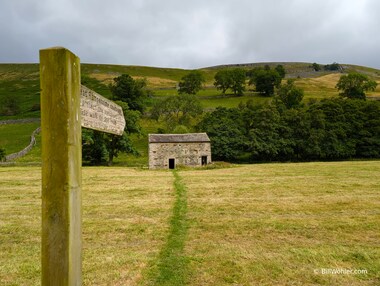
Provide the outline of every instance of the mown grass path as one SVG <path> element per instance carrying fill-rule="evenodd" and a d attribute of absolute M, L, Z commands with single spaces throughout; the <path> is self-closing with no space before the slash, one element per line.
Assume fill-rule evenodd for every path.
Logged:
<path fill-rule="evenodd" d="M 187 193 L 186 186 L 183 184 L 182 179 L 176 170 L 173 170 L 174 179 L 174 186 L 176 194 L 176 198 L 173 209 L 173 213 L 170 222 L 170 228 L 167 241 L 160 253 L 158 265 L 158 275 L 155 281 L 155 285 L 185 285 L 186 283 L 188 261 L 184 253 L 185 240 L 186 240 L 188 228 L 187 215 Z"/>

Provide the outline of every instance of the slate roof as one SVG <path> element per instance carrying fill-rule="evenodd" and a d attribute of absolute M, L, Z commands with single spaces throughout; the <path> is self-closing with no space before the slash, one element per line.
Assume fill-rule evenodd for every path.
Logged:
<path fill-rule="evenodd" d="M 210 142 L 210 140 L 207 134 L 205 133 L 187 133 L 185 134 L 149 134 L 149 143 L 180 143 L 185 142 L 183 143 L 192 142 Z"/>

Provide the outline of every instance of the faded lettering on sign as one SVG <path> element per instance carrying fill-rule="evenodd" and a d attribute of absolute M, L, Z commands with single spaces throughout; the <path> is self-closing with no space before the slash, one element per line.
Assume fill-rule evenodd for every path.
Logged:
<path fill-rule="evenodd" d="M 81 88 L 81 115 L 82 127 L 84 127 L 96 130 L 114 134 L 119 135 L 123 134 L 125 125 L 125 121 L 123 111 L 121 107 L 110 100 L 105 98 L 88 88 L 82 85 Z"/>

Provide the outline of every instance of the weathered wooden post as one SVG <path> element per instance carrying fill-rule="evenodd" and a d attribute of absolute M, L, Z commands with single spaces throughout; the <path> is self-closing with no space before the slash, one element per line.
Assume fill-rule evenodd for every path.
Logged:
<path fill-rule="evenodd" d="M 82 177 L 81 172 L 82 163 L 81 126 L 117 135 L 122 135 L 126 124 L 122 108 L 116 104 L 93 91 L 81 85 L 80 72 L 80 59 L 65 48 L 57 47 L 40 50 L 41 119 L 42 151 L 42 286 L 72 286 L 81 285 L 82 279 L 81 188 Z"/>
<path fill-rule="evenodd" d="M 81 285 L 82 252 L 81 223 L 81 121 L 80 98 L 80 59 L 67 49 L 58 47 L 40 50 L 41 114 L 42 158 L 42 285 L 58 286 L 63 285 Z"/>

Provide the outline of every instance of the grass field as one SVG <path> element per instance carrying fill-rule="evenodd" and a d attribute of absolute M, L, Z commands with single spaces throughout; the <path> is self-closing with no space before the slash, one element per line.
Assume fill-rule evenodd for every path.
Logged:
<path fill-rule="evenodd" d="M 83 285 L 380 285 L 380 194 L 380 161 L 352 162 L 242 165 L 221 169 L 184 169 L 173 172 L 114 167 L 110 168 L 83 168 Z M 39 285 L 40 267 L 40 167 L 0 167 L 0 285 Z M 361 274 L 324 274 L 324 269 L 363 270 Z"/>
<path fill-rule="evenodd" d="M 142 172 L 131 169 L 113 168 L 85 168 L 83 174 L 83 257 L 84 285 L 135 285 L 142 278 L 142 274 L 157 256 L 166 239 L 169 218 L 174 198 L 172 175 L 159 172 Z M 40 168 L 34 168 L 16 167 L 14 168 L 0 168 L 0 285 L 40 285 L 40 226 L 41 222 L 40 177 Z"/>

